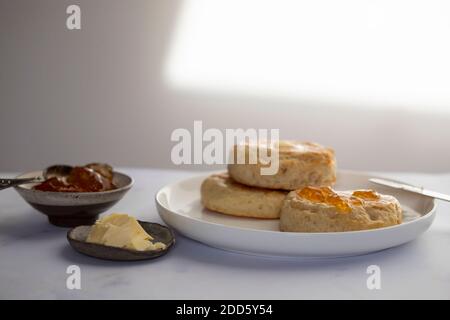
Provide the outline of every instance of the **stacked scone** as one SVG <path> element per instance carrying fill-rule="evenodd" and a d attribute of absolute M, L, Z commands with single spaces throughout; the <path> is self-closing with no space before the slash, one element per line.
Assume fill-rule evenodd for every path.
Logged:
<path fill-rule="evenodd" d="M 327 186 L 333 184 L 335 180 L 335 160 L 333 151 L 317 144 L 309 143 L 283 141 L 271 147 L 266 145 L 245 144 L 233 146 L 232 155 L 232 163 L 228 165 L 228 173 L 212 175 L 204 181 L 201 188 L 202 202 L 205 207 L 211 210 L 231 215 L 258 218 L 279 218 L 284 201 L 289 190 L 294 190 L 308 185 L 319 186 Z M 251 153 L 259 154 L 263 151 L 267 153 L 278 152 L 278 171 L 272 175 L 262 175 L 262 169 L 267 168 L 270 164 L 264 164 L 260 161 L 250 161 Z M 237 158 L 240 151 L 244 159 L 243 164 L 239 164 Z"/>
<path fill-rule="evenodd" d="M 202 204 L 208 209 L 221 213 L 235 216 L 270 219 L 280 219 L 280 230 L 294 232 L 329 232 L 371 229 L 393 225 L 401 223 L 402 216 L 400 204 L 394 197 L 380 194 L 369 190 L 342 191 L 337 192 L 329 188 L 336 182 L 336 162 L 333 150 L 315 143 L 290 141 L 282 141 L 272 146 L 251 144 L 251 143 L 235 146 L 231 153 L 235 157 L 240 152 L 245 161 L 239 163 L 236 158 L 228 166 L 228 173 L 210 175 L 202 184 L 201 189 Z M 262 170 L 270 165 L 264 161 L 249 161 L 252 153 L 267 152 L 268 147 L 269 153 L 276 152 L 278 161 L 278 169 L 273 175 L 262 174 Z"/>

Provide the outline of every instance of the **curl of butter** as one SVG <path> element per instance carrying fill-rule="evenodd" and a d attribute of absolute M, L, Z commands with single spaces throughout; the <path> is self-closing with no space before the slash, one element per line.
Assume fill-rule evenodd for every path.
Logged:
<path fill-rule="evenodd" d="M 93 225 L 89 234 L 85 242 L 100 244 L 114 247 L 123 248 L 140 251 L 165 249 L 166 245 L 160 242 L 152 243 L 153 237 L 146 232 L 135 218 L 126 214 L 114 213 L 99 220 Z"/>

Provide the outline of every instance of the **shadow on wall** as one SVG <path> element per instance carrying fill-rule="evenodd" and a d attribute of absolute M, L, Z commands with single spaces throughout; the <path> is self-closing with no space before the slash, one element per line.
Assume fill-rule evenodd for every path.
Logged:
<path fill-rule="evenodd" d="M 443 145 L 442 137 L 450 137 L 450 114 L 428 114 L 423 112 L 409 111 L 394 107 L 388 111 L 384 108 L 375 108 L 365 109 L 348 107 L 341 105 L 322 104 L 316 101 L 294 101 L 250 96 L 214 95 L 186 92 L 173 92 L 170 97 L 183 102 L 183 106 L 175 104 L 170 108 L 161 109 L 159 114 L 162 119 L 168 119 L 160 123 L 172 122 L 172 127 L 159 129 L 169 137 L 174 128 L 188 128 L 192 133 L 193 121 L 202 119 L 204 128 L 219 128 L 224 132 L 226 128 L 279 128 L 281 139 L 316 141 L 335 149 L 339 167 L 348 169 L 365 170 L 448 172 L 450 168 L 450 153 Z M 188 108 L 189 113 L 182 117 L 173 118 L 173 114 L 181 113 Z M 193 166 L 181 166 L 186 169 Z"/>
<path fill-rule="evenodd" d="M 39 2 L 19 0 L 0 3 L 0 32 L 3 39 L 0 82 L 0 143 L 2 150 L 0 169 L 22 171 L 43 167 L 52 163 L 83 163 L 93 161 L 106 161 L 118 166 L 144 166 L 166 168 L 175 168 L 170 159 L 171 148 L 175 143 L 170 140 L 172 130 L 179 128 L 193 129 L 193 120 L 202 120 L 205 128 L 279 128 L 282 138 L 316 141 L 336 149 L 339 167 L 353 169 L 423 171 L 450 171 L 450 149 L 443 146 L 450 135 L 450 114 L 437 115 L 398 108 L 356 108 L 346 105 L 262 95 L 204 92 L 178 89 L 169 85 L 164 77 L 164 68 L 182 1 L 150 1 L 140 0 L 125 2 L 117 0 L 79 1 L 82 12 L 82 29 L 78 31 L 65 30 L 65 2 L 45 0 Z M 182 166 L 183 169 L 213 169 L 205 166 Z"/>

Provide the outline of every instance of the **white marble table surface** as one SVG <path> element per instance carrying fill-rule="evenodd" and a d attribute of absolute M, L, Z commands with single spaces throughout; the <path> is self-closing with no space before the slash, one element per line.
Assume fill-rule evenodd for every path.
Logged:
<path fill-rule="evenodd" d="M 66 239 L 67 230 L 50 225 L 45 217 L 26 204 L 13 189 L 0 191 L 0 298 L 5 299 L 23 298 L 28 299 L 301 299 L 328 298 L 357 299 L 427 298 L 450 299 L 450 204 L 438 201 L 437 216 L 431 228 L 418 239 L 405 245 L 369 255 L 347 258 L 303 261 L 296 259 L 283 260 L 232 253 L 212 248 L 177 234 L 177 244 L 167 255 L 157 260 L 131 263 L 102 261 L 79 254 L 70 247 Z M 154 195 L 158 189 L 166 184 L 199 173 L 150 169 L 123 169 L 135 178 L 135 185 L 121 202 L 110 211 L 127 212 L 143 220 L 161 222 L 154 203 Z M 384 174 L 410 182 L 421 184 L 438 191 L 450 193 L 450 174 L 392 174 Z M 66 270 L 69 265 L 78 265 L 81 269 L 81 290 L 67 290 L 66 285 Z M 381 268 L 381 290 L 368 290 L 366 284 L 366 267 L 374 264 Z M 0 176 L 12 176 L 3 172 Z"/>

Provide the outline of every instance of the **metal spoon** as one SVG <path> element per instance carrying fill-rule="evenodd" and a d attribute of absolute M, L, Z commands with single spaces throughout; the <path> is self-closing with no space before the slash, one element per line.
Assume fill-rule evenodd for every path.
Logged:
<path fill-rule="evenodd" d="M 16 178 L 14 179 L 0 178 L 0 190 L 19 185 L 31 183 L 35 183 L 42 182 L 45 180 L 55 177 L 63 177 L 69 175 L 72 169 L 72 166 L 66 165 L 54 165 L 47 168 L 43 171 L 42 176 L 33 177 L 27 178 Z"/>
<path fill-rule="evenodd" d="M 48 167 L 44 170 L 43 175 L 44 179 L 49 179 L 55 177 L 63 177 L 68 176 L 71 172 L 73 168 L 72 166 L 68 165 L 54 165 L 49 167 Z"/>

